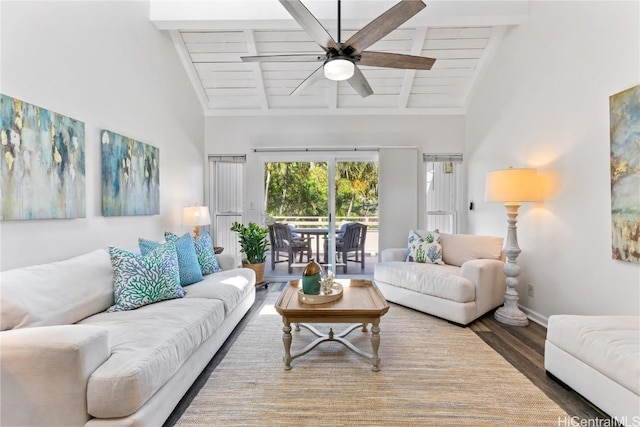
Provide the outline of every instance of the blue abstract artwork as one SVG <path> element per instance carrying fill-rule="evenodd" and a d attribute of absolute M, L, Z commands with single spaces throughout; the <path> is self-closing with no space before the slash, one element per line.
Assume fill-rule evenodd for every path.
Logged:
<path fill-rule="evenodd" d="M 0 174 L 1 178 L 0 193 L 1 206 L 0 213 L 0 220 L 15 220 L 81 218 L 86 216 L 85 183 L 85 126 L 82 122 L 3 94 L 0 97 Z"/>
<path fill-rule="evenodd" d="M 640 84 L 610 97 L 611 186 L 612 220 L 612 251 L 613 259 L 631 262 L 640 263 Z"/>
<path fill-rule="evenodd" d="M 101 130 L 102 171 L 102 210 L 104 216 L 159 215 L 159 149 L 155 147 L 113 132 L 108 130 Z"/>

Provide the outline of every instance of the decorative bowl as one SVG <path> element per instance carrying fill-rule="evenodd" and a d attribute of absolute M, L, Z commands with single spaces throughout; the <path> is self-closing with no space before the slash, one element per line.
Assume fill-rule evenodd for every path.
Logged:
<path fill-rule="evenodd" d="M 334 283 L 331 294 L 325 294 L 321 292 L 319 295 L 312 295 L 304 294 L 302 288 L 298 288 L 298 298 L 299 302 L 306 304 L 310 304 L 314 305 L 319 304 L 323 304 L 335 301 L 341 298 L 343 294 L 343 289 L 342 285 L 338 283 Z"/>

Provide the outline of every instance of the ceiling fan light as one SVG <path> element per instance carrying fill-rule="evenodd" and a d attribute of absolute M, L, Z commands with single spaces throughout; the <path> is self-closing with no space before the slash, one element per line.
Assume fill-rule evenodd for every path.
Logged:
<path fill-rule="evenodd" d="M 354 64 L 353 62 L 343 58 L 338 58 L 327 61 L 324 65 L 324 71 L 325 77 L 331 80 L 341 81 L 346 80 L 352 77 L 354 73 Z"/>

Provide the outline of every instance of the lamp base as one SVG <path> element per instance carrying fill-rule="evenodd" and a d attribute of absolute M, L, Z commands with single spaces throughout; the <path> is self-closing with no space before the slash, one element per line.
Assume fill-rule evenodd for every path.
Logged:
<path fill-rule="evenodd" d="M 514 326 L 527 326 L 529 322 L 526 314 L 518 308 L 518 294 L 515 288 L 518 283 L 518 277 L 520 273 L 520 268 L 517 262 L 517 258 L 521 251 L 518 246 L 516 226 L 519 203 L 508 202 L 504 204 L 507 210 L 508 220 L 508 224 L 507 239 L 503 250 L 506 256 L 506 261 L 504 266 L 504 270 L 506 286 L 504 305 L 496 310 L 494 315 L 495 319 L 502 323 Z"/>
<path fill-rule="evenodd" d="M 502 306 L 497 309 L 493 317 L 498 321 L 505 324 L 515 326 L 527 326 L 529 323 L 528 319 L 525 313 L 520 310 L 516 307 L 515 309 L 510 307 Z"/>

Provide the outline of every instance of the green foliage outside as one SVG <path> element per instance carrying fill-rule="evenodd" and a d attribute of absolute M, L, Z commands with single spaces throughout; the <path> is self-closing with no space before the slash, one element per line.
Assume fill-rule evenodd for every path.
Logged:
<path fill-rule="evenodd" d="M 264 210 L 268 216 L 328 216 L 328 164 L 324 162 L 271 162 L 265 164 L 265 172 L 264 179 L 266 196 Z M 374 162 L 339 162 L 336 166 L 336 216 L 341 217 L 354 217 L 377 216 L 378 196 L 378 164 Z"/>

